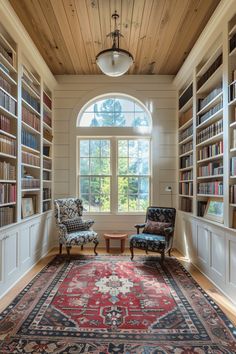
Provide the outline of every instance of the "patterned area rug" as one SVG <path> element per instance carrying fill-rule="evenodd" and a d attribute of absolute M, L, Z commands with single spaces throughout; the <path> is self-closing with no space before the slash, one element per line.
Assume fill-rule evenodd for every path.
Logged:
<path fill-rule="evenodd" d="M 17 297 L 0 316 L 0 353 L 69 353 L 73 354 L 84 353 L 118 353 L 173 354 L 216 354 L 225 353 L 229 354 L 236 353 L 236 329 L 212 300 L 207 295 L 175 258 L 166 258 L 165 264 L 161 267 L 156 257 L 135 257 L 134 261 L 130 261 L 129 257 L 121 256 L 90 256 L 72 257 L 70 262 L 64 257 L 58 256 L 39 273 Z"/>

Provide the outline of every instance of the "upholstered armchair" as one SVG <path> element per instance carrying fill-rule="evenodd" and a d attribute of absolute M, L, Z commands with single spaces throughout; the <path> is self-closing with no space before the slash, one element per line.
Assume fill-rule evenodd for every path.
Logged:
<path fill-rule="evenodd" d="M 174 208 L 158 207 L 151 206 L 147 208 L 146 217 L 145 223 L 135 225 L 138 232 L 130 237 L 130 242 L 131 260 L 134 256 L 134 248 L 145 250 L 147 254 L 148 251 L 157 252 L 161 254 L 161 263 L 165 262 L 164 261 L 165 253 L 169 252 L 169 257 L 172 246 L 174 231 L 176 211 Z M 142 233 L 140 233 L 140 229 L 143 229 Z"/>
<path fill-rule="evenodd" d="M 78 198 L 66 198 L 64 199 L 58 199 L 54 201 L 55 212 L 56 224 L 58 230 L 59 242 L 59 250 L 61 255 L 62 251 L 63 244 L 66 248 L 68 256 L 70 256 L 70 250 L 72 246 L 77 245 L 83 249 L 83 245 L 92 242 L 94 243 L 94 252 L 96 256 L 97 254 L 96 249 L 99 242 L 97 233 L 91 229 L 94 222 L 93 220 L 82 220 L 83 211 L 83 207 L 82 200 Z"/>

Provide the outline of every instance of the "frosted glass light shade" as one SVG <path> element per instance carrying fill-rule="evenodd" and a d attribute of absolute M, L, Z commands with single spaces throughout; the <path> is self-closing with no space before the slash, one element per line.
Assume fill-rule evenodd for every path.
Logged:
<path fill-rule="evenodd" d="M 127 51 L 120 49 L 116 49 L 112 48 L 103 51 L 98 54 L 96 58 L 96 62 L 99 67 L 103 73 L 109 76 L 116 77 L 120 76 L 124 74 L 128 71 L 130 67 L 133 63 L 133 58 L 131 54 Z"/>

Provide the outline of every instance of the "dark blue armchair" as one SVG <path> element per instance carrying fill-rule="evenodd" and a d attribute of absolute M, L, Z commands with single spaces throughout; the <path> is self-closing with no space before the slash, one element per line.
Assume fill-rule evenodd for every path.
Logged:
<path fill-rule="evenodd" d="M 165 262 L 164 261 L 165 255 L 169 251 L 169 257 L 173 242 L 174 231 L 176 212 L 175 208 L 160 207 L 150 206 L 147 210 L 145 223 L 135 225 L 138 232 L 130 237 L 130 241 L 131 261 L 134 256 L 134 248 L 145 250 L 147 254 L 148 251 L 157 252 L 161 254 L 161 263 Z M 144 229 L 142 233 L 140 233 L 140 229 Z"/>

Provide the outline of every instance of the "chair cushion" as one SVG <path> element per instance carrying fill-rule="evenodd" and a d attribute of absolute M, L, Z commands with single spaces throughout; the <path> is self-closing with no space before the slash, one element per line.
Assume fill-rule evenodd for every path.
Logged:
<path fill-rule="evenodd" d="M 91 230 L 85 230 L 83 231 L 77 232 L 73 232 L 67 235 L 66 242 L 64 243 L 66 247 L 70 247 L 74 245 L 83 245 L 90 242 L 98 243 L 98 237 L 97 233 Z"/>
<path fill-rule="evenodd" d="M 144 228 L 143 233 L 149 234 L 162 235 L 166 236 L 165 230 L 173 225 L 171 223 L 163 222 L 158 222 L 149 220 L 148 219 Z"/>
<path fill-rule="evenodd" d="M 88 230 L 94 223 L 94 221 L 92 220 L 84 220 L 81 218 L 76 218 L 72 219 L 68 219 L 63 221 L 62 223 L 66 226 L 67 230 L 68 233 L 85 230 Z"/>
<path fill-rule="evenodd" d="M 137 248 L 152 251 L 160 251 L 166 248 L 166 240 L 165 236 L 159 235 L 147 234 L 143 233 L 141 234 L 136 234 L 131 236 L 130 241 L 130 246 L 134 247 L 132 248 Z"/>

